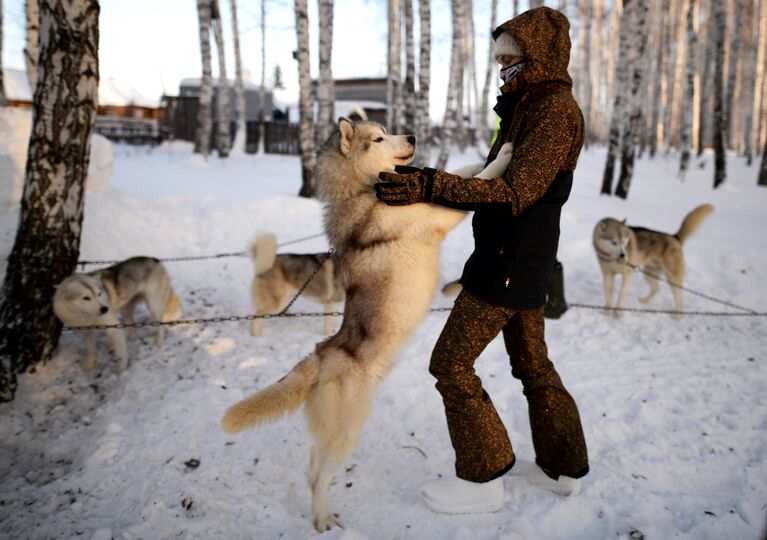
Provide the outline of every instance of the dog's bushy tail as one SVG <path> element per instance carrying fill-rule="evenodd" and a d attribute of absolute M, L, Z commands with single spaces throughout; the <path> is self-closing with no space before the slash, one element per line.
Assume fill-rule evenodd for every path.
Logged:
<path fill-rule="evenodd" d="M 275 263 L 277 247 L 276 235 L 270 233 L 265 233 L 258 236 L 255 241 L 251 244 L 250 249 L 251 257 L 255 267 L 255 273 L 259 275 L 271 269 Z"/>
<path fill-rule="evenodd" d="M 684 244 L 687 239 L 695 232 L 703 221 L 715 208 L 710 204 L 703 204 L 692 210 L 684 219 L 678 232 L 673 236 L 679 240 L 680 244 Z"/>
<path fill-rule="evenodd" d="M 221 422 L 221 426 L 224 431 L 231 434 L 235 434 L 247 428 L 254 427 L 262 423 L 273 421 L 292 413 L 302 405 L 308 396 L 310 390 L 318 381 L 319 361 L 316 353 L 312 353 L 298 364 L 283 378 L 253 395 L 237 403 L 228 409 Z"/>

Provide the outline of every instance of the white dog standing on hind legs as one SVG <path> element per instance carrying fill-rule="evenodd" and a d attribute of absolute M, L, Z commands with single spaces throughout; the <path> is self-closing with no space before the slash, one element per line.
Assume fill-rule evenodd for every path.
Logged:
<path fill-rule="evenodd" d="M 613 218 L 604 218 L 597 223 L 593 232 L 593 245 L 603 277 L 606 311 L 612 311 L 616 317 L 620 317 L 635 269 L 642 269 L 650 290 L 646 296 L 640 298 L 640 302 L 649 303 L 659 291 L 658 277 L 665 276 L 669 283 L 674 299 L 674 318 L 679 319 L 683 310 L 682 287 L 685 270 L 685 262 L 682 248 L 687 239 L 697 230 L 703 221 L 713 210 L 713 205 L 703 204 L 692 210 L 684 219 L 678 231 L 674 235 L 626 224 L 626 220 L 620 221 Z M 615 276 L 623 276 L 617 302 L 613 304 Z"/>
<path fill-rule="evenodd" d="M 63 324 L 70 327 L 103 325 L 110 326 L 119 324 L 118 311 L 122 316 L 122 322 L 129 325 L 134 323 L 133 314 L 135 308 L 141 301 L 145 302 L 155 321 L 168 322 L 178 320 L 180 313 L 180 301 L 173 288 L 165 267 L 156 259 L 148 257 L 133 257 L 115 265 L 88 273 L 76 273 L 66 278 L 57 286 L 53 299 L 53 311 Z M 120 373 L 126 369 L 128 362 L 125 328 L 108 328 L 104 330 L 108 337 L 117 360 L 117 372 Z M 83 368 L 86 372 L 94 368 L 97 359 L 94 330 L 85 330 L 87 353 Z M 165 328 L 159 325 L 154 344 L 159 347 L 164 339 Z"/>
<path fill-rule="evenodd" d="M 369 412 L 377 385 L 389 372 L 399 350 L 426 313 L 435 290 L 439 271 L 439 247 L 446 234 L 464 218 L 465 212 L 427 204 L 393 208 L 377 200 L 374 189 L 380 171 L 390 171 L 413 160 L 415 137 L 390 135 L 381 125 L 373 122 L 353 123 L 341 118 L 338 130 L 319 153 L 316 173 L 319 197 L 323 201 L 325 228 L 340 263 L 346 292 L 346 301 L 341 326 L 336 334 L 321 342 L 282 379 L 231 407 L 222 420 L 222 428 L 229 433 L 237 433 L 246 428 L 277 419 L 303 406 L 313 440 L 308 475 L 312 496 L 313 525 L 320 532 L 341 524 L 328 507 L 327 492 L 337 469 L 354 449 Z M 463 168 L 459 176 L 489 178 L 502 176 L 511 156 L 510 144 L 483 171 L 481 164 Z"/>

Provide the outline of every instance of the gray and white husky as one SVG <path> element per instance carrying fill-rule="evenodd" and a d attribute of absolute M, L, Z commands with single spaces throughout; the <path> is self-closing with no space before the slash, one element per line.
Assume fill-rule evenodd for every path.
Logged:
<path fill-rule="evenodd" d="M 466 213 L 425 203 L 393 207 L 377 200 L 373 187 L 380 171 L 392 171 L 395 166 L 411 163 L 415 147 L 415 137 L 389 134 L 382 125 L 372 122 L 352 123 L 342 117 L 337 131 L 319 153 L 315 174 L 320 198 L 323 202 L 325 230 L 340 262 L 346 296 L 343 319 L 338 332 L 320 343 L 283 378 L 231 407 L 222 419 L 222 428 L 229 434 L 280 418 L 303 405 L 313 439 L 308 477 L 312 493 L 313 524 L 319 532 L 341 524 L 328 507 L 327 492 L 336 470 L 354 449 L 369 412 L 376 387 L 391 369 L 398 351 L 426 313 L 436 288 L 439 268 L 439 247 L 446 234 L 463 219 Z M 484 171 L 481 164 L 466 167 L 455 173 L 465 177 L 497 178 L 505 173 L 512 149 L 509 144 Z"/>
<path fill-rule="evenodd" d="M 344 290 L 341 279 L 340 268 L 335 257 L 325 253 L 310 253 L 304 254 L 284 253 L 278 254 L 276 238 L 273 233 L 263 233 L 249 246 L 254 266 L 254 274 L 251 284 L 251 298 L 256 310 L 256 315 L 279 313 L 302 286 L 306 287 L 300 295 L 322 304 L 325 312 L 336 312 L 344 300 Z M 324 316 L 324 331 L 326 335 L 332 334 L 335 328 L 335 316 Z M 252 319 L 250 330 L 252 336 L 262 335 L 262 319 Z"/>
<path fill-rule="evenodd" d="M 626 220 L 620 221 L 613 218 L 604 218 L 597 223 L 593 231 L 592 241 L 603 277 L 605 297 L 605 306 L 608 310 L 613 307 L 614 283 L 616 275 L 623 276 L 616 307 L 623 308 L 626 296 L 636 268 L 642 268 L 651 291 L 644 297 L 640 298 L 640 302 L 647 303 L 657 294 L 659 288 L 657 276 L 664 274 L 670 285 L 674 298 L 676 312 L 683 311 L 682 287 L 685 270 L 685 261 L 682 248 L 686 240 L 696 231 L 703 221 L 713 210 L 713 205 L 703 204 L 692 210 L 683 220 L 679 230 L 673 234 L 655 231 L 642 227 L 627 225 Z M 681 313 L 675 313 L 674 318 L 681 318 Z M 621 311 L 615 311 L 614 316 L 619 317 Z"/>
<path fill-rule="evenodd" d="M 64 325 L 71 327 L 83 326 L 112 325 L 119 324 L 118 311 L 122 316 L 124 324 L 134 324 L 133 313 L 139 302 L 144 301 L 155 320 L 165 322 L 177 320 L 180 315 L 180 300 L 173 289 L 167 270 L 157 259 L 139 256 L 131 258 L 109 267 L 88 273 L 76 273 L 66 278 L 57 286 L 53 299 L 53 311 Z M 124 329 L 112 328 L 105 330 L 118 361 L 116 370 L 121 373 L 127 367 L 128 359 Z M 87 356 L 82 368 L 87 371 L 95 367 L 96 353 L 93 330 L 86 330 Z M 159 347 L 164 339 L 165 328 L 159 326 L 155 343 Z"/>

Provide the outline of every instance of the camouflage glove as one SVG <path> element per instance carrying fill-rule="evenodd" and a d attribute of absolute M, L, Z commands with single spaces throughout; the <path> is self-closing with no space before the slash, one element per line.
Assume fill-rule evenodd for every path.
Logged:
<path fill-rule="evenodd" d="M 379 172 L 378 178 L 383 181 L 374 185 L 377 198 L 389 205 L 406 205 L 421 202 L 432 202 L 434 193 L 434 183 L 436 170 L 431 168 L 420 169 L 416 167 L 406 166 L 395 166 L 395 173 L 387 172 Z"/>

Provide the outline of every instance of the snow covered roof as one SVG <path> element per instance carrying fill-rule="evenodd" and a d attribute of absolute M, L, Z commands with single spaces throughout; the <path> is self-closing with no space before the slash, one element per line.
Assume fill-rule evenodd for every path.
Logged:
<path fill-rule="evenodd" d="M 201 87 L 201 78 L 197 77 L 189 77 L 181 80 L 178 87 Z M 256 90 L 260 89 L 260 85 L 247 81 L 242 82 L 245 90 Z M 213 86 L 218 86 L 219 81 L 218 77 L 213 77 L 212 82 Z M 231 79 L 227 79 L 227 82 L 231 88 L 235 86 L 235 80 Z M 272 90 L 267 87 L 267 91 Z"/>
<path fill-rule="evenodd" d="M 159 106 L 159 99 L 149 99 L 127 83 L 110 78 L 100 80 L 99 89 L 99 105 L 110 106 L 122 106 L 133 105 L 153 108 Z M 32 93 L 29 86 L 25 70 L 4 68 L 3 73 L 3 80 L 7 99 L 32 102 Z"/>
<path fill-rule="evenodd" d="M 101 80 L 99 86 L 99 105 L 125 106 L 130 105 L 153 108 L 159 106 L 159 98 L 155 99 L 148 98 L 139 92 L 133 87 L 124 81 L 120 81 L 110 77 L 111 78 Z"/>

